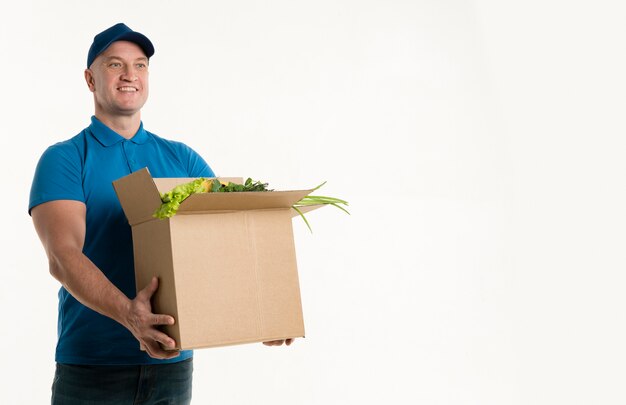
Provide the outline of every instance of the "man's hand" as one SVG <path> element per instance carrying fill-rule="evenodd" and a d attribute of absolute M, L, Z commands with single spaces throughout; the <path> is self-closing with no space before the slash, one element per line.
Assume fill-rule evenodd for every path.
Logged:
<path fill-rule="evenodd" d="M 278 340 L 263 342 L 264 345 L 269 346 L 281 346 L 284 342 L 287 346 L 291 345 L 292 342 L 293 344 L 294 339 L 292 338 L 284 340 Z"/>
<path fill-rule="evenodd" d="M 175 321 L 172 316 L 152 313 L 151 302 L 149 301 L 158 288 L 158 279 L 154 276 L 150 283 L 137 294 L 136 298 L 130 301 L 127 315 L 125 325 L 131 332 L 139 342 L 141 350 L 145 350 L 151 357 L 159 359 L 170 359 L 178 356 L 179 352 L 174 350 L 175 346 L 175 341 L 167 335 L 156 328 L 160 325 L 173 325 Z M 169 349 L 165 350 L 161 348 L 160 344 Z"/>

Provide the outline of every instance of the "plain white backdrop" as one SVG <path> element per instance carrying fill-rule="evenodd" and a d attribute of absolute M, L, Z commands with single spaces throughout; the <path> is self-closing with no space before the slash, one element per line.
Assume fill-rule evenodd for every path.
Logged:
<path fill-rule="evenodd" d="M 94 34 L 120 21 L 150 37 L 157 50 L 151 61 L 151 94 L 142 116 L 147 130 L 188 143 L 205 157 L 218 175 L 255 177 L 277 188 L 306 188 L 327 180 L 324 192 L 350 201 L 351 217 L 329 207 L 310 214 L 313 235 L 300 222 L 294 224 L 307 337 L 286 348 L 257 344 L 195 351 L 194 404 L 345 404 L 368 403 L 411 404 L 624 404 L 626 369 L 626 257 L 625 123 L 626 97 L 626 6 L 620 1 L 373 0 L 111 1 L 105 2 L 24 0 L 5 7 L 0 19 L 0 81 L 0 162 L 4 185 L 0 299 L 3 322 L 0 391 L 5 404 L 48 404 L 53 373 L 58 283 L 47 272 L 47 262 L 26 210 L 31 179 L 37 160 L 46 146 L 74 135 L 88 125 L 94 104 L 82 77 L 86 56 Z"/>

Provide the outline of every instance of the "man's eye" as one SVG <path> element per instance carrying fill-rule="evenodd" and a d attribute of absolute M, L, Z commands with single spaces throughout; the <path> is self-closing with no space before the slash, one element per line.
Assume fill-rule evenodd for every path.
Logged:
<path fill-rule="evenodd" d="M 147 67 L 146 64 L 140 63 L 136 65 L 138 66 L 137 67 L 141 69 L 145 69 Z"/>
<path fill-rule="evenodd" d="M 110 63 L 109 66 L 111 67 L 118 68 L 116 67 L 121 67 L 121 64 L 116 62 L 112 62 L 114 63 Z"/>

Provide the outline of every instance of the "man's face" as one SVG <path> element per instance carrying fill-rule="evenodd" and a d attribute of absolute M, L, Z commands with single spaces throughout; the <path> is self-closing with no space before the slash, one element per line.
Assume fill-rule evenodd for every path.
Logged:
<path fill-rule="evenodd" d="M 85 78 L 90 89 L 94 94 L 96 109 L 96 115 L 106 115 L 107 117 L 130 116 L 138 113 L 145 103 L 148 96 L 148 60 L 140 47 L 132 42 L 124 41 L 117 41 L 112 44 L 101 54 L 95 59 L 90 68 L 85 71 Z"/>

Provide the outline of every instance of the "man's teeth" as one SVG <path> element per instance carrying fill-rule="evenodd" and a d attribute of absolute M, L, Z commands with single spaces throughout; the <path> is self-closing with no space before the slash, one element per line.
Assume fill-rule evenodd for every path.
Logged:
<path fill-rule="evenodd" d="M 136 92 L 137 90 L 136 88 L 132 87 L 120 87 L 119 90 L 125 92 Z"/>

